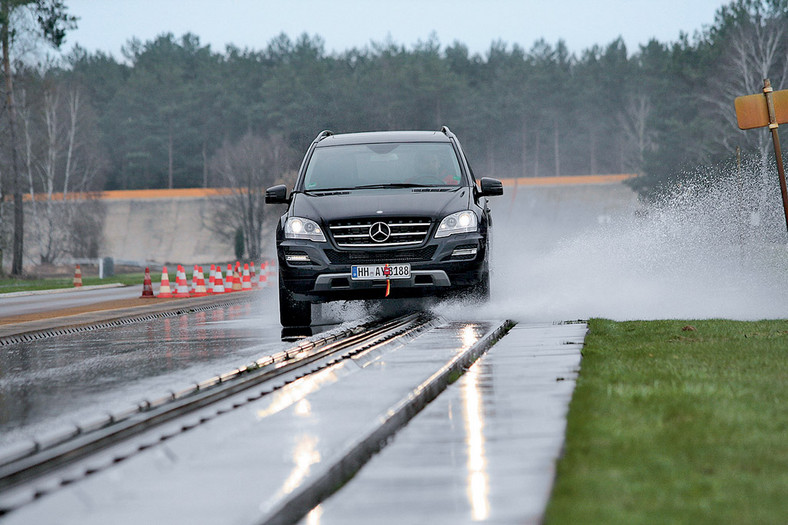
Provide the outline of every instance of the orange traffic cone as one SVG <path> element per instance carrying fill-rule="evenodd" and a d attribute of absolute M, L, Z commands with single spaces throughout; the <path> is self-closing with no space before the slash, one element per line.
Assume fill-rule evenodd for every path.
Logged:
<path fill-rule="evenodd" d="M 208 294 L 212 294 L 214 289 L 215 281 L 216 269 L 216 265 L 212 264 L 210 268 L 209 279 L 207 290 Z"/>
<path fill-rule="evenodd" d="M 267 275 L 268 271 L 267 268 L 268 262 L 264 260 L 261 264 L 261 267 L 259 279 L 259 287 L 263 287 L 267 286 Z"/>
<path fill-rule="evenodd" d="M 225 293 L 225 289 L 223 283 L 221 268 L 220 264 L 216 269 L 214 284 L 213 290 L 213 294 L 221 294 Z"/>
<path fill-rule="evenodd" d="M 176 280 L 176 292 L 172 297 L 179 298 L 189 298 L 189 291 L 184 269 L 180 264 L 178 268 Z"/>
<path fill-rule="evenodd" d="M 141 298 L 155 298 L 153 292 L 150 271 L 148 267 L 146 267 L 144 276 L 143 289 L 142 293 Z"/>
<path fill-rule="evenodd" d="M 268 261 L 267 272 L 267 277 L 268 281 L 272 283 L 275 275 L 277 272 L 276 267 L 277 263 L 276 259 L 275 259 Z"/>
<path fill-rule="evenodd" d="M 82 274 L 81 269 L 79 264 L 76 265 L 75 274 L 73 280 L 73 286 L 76 287 L 80 287 L 83 285 L 82 280 Z"/>
<path fill-rule="evenodd" d="M 251 291 L 252 287 L 251 278 L 249 270 L 249 265 L 244 263 L 243 278 L 241 285 L 241 291 Z"/>
<path fill-rule="evenodd" d="M 197 281 L 194 289 L 191 293 L 191 297 L 203 297 L 208 295 L 205 284 L 204 279 L 203 271 L 201 266 L 197 266 L 196 281 Z"/>
<path fill-rule="evenodd" d="M 259 281 L 258 281 L 255 269 L 255 265 L 254 261 L 250 261 L 250 273 L 251 279 L 250 277 L 251 285 L 252 289 L 257 289 L 259 286 Z"/>
<path fill-rule="evenodd" d="M 162 298 L 169 298 L 173 297 L 170 286 L 167 268 L 165 265 L 162 270 L 161 283 L 157 297 Z"/>
<path fill-rule="evenodd" d="M 241 273 L 240 268 L 236 268 L 236 270 L 233 274 L 232 291 L 234 292 L 238 292 L 242 290 Z"/>
<path fill-rule="evenodd" d="M 189 292 L 191 297 L 194 297 L 194 294 L 197 287 L 198 281 L 199 268 L 198 265 L 194 265 L 193 270 L 191 281 L 189 287 Z"/>
<path fill-rule="evenodd" d="M 232 290 L 233 276 L 232 264 L 228 264 L 227 269 L 225 275 L 225 280 L 227 283 L 227 285 L 225 289 L 225 292 L 231 292 Z"/>

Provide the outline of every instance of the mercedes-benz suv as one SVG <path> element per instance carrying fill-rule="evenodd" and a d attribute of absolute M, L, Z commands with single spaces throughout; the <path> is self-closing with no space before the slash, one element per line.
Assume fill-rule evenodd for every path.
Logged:
<path fill-rule="evenodd" d="M 284 184 L 266 189 L 266 202 L 289 204 L 278 224 L 276 234 L 280 319 L 283 327 L 310 325 L 312 303 L 336 300 L 379 299 L 426 296 L 467 295 L 483 300 L 489 299 L 490 210 L 486 198 L 503 193 L 501 181 L 489 178 L 476 179 L 457 138 L 446 126 L 439 131 L 399 131 L 335 134 L 329 131 L 322 131 L 311 144 L 302 162 L 292 194 Z"/>

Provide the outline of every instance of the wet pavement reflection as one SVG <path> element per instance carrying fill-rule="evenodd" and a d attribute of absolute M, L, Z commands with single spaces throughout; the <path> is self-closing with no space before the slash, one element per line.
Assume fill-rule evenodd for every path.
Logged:
<path fill-rule="evenodd" d="M 289 346 L 290 336 L 284 340 L 275 310 L 275 299 L 265 296 L 261 301 L 144 322 L 9 345 L 0 352 L 0 447 L 37 436 L 114 411 L 125 410 L 142 399 L 153 399 L 167 394 L 170 389 L 177 389 L 227 371 Z M 300 330 L 298 338 L 336 326 L 331 324 Z"/>
<path fill-rule="evenodd" d="M 583 324 L 552 325 L 546 324 L 517 325 L 474 364 L 453 384 L 395 435 L 388 446 L 373 458 L 337 493 L 325 500 L 300 521 L 301 525 L 412 523 L 539 523 L 551 488 L 555 462 L 562 447 L 566 412 L 580 363 L 580 352 L 586 328 Z M 470 323 L 459 333 L 464 344 L 471 344 L 479 332 Z"/>
<path fill-rule="evenodd" d="M 474 521 L 486 520 L 489 515 L 489 482 L 485 449 L 483 398 L 480 386 L 482 373 L 480 366 L 473 366 L 466 372 L 462 386 L 463 411 L 466 441 L 467 494 L 471 512 L 471 516 Z M 491 376 L 486 379 L 491 382 Z"/>

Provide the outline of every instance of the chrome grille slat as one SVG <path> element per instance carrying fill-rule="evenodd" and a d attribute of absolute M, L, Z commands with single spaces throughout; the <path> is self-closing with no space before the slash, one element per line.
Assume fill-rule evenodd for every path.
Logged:
<path fill-rule="evenodd" d="M 365 248 L 388 247 L 417 246 L 425 242 L 432 222 L 424 217 L 404 218 L 380 218 L 376 217 L 334 222 L 329 225 L 329 231 L 339 247 L 346 248 Z M 380 243 L 372 241 L 369 235 L 370 228 L 377 222 L 384 222 L 390 229 L 390 236 L 388 240 Z"/>

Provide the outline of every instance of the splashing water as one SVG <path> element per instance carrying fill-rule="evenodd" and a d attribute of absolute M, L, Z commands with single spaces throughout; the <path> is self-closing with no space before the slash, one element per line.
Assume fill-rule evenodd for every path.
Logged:
<path fill-rule="evenodd" d="M 505 225 L 498 222 L 493 257 L 493 302 L 475 313 L 478 318 L 506 317 L 521 321 L 555 321 L 604 317 L 618 320 L 680 318 L 725 318 L 747 320 L 767 318 L 788 318 L 788 250 L 784 219 L 776 176 L 721 177 L 719 172 L 702 174 L 661 203 L 623 212 L 606 223 L 571 231 L 557 229 L 551 236 L 552 242 L 539 247 L 522 231 L 529 227 L 529 217 L 511 217 Z M 467 305 L 441 305 L 438 312 L 452 317 L 468 316 Z"/>

